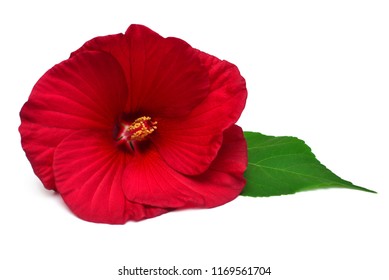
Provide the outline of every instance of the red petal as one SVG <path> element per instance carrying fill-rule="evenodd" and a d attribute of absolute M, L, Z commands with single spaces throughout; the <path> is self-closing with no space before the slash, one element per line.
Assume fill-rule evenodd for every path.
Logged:
<path fill-rule="evenodd" d="M 119 65 L 113 57 L 108 54 L 99 52 L 84 52 L 69 59 L 55 66 L 43 75 L 33 89 L 29 99 L 23 107 L 20 113 L 21 119 L 21 125 L 19 129 L 22 137 L 22 145 L 32 165 L 35 172 L 47 188 L 55 188 L 52 172 L 52 158 L 55 147 L 68 135 L 73 131 L 79 129 L 102 129 L 111 134 L 115 121 L 122 112 L 125 103 L 127 91 L 125 80 Z"/>
<path fill-rule="evenodd" d="M 197 51 L 185 42 L 176 38 L 164 38 L 146 27 L 139 25 L 130 25 L 124 36 L 121 34 L 95 38 L 88 42 L 75 53 L 87 50 L 98 50 L 108 52 L 118 60 L 124 70 L 129 88 L 129 97 L 127 101 L 126 112 L 133 114 L 141 112 L 152 117 L 179 117 L 187 114 L 209 94 L 209 80 L 207 71 L 202 65 Z"/>
<path fill-rule="evenodd" d="M 209 83 L 208 76 L 199 59 L 197 53 L 192 47 L 182 40 L 175 38 L 164 38 L 144 26 L 136 25 L 131 25 L 127 30 L 126 35 L 129 41 L 131 49 L 131 64 L 133 68 L 131 72 L 130 107 L 130 112 L 135 112 L 140 111 L 151 114 L 155 112 L 160 116 L 172 117 L 186 114 L 190 112 L 192 108 L 206 97 L 209 91 Z"/>
<path fill-rule="evenodd" d="M 210 93 L 206 99 L 200 104 L 185 118 L 167 119 L 160 120 L 158 124 L 158 132 L 153 140 L 159 152 L 166 162 L 174 169 L 182 173 L 190 175 L 195 175 L 204 172 L 216 156 L 221 144 L 223 131 L 237 121 L 245 105 L 247 94 L 244 78 L 241 76 L 237 67 L 229 62 L 223 61 L 204 53 L 199 53 L 204 65 L 208 70 L 211 83 Z"/>
<path fill-rule="evenodd" d="M 224 132 L 224 140 L 216 158 L 205 173 L 197 176 L 186 176 L 174 170 L 165 163 L 156 150 L 150 149 L 144 154 L 138 157 L 134 157 L 133 161 L 129 162 L 125 172 L 125 177 L 129 179 L 125 182 L 124 189 L 125 194 L 128 199 L 140 203 L 146 203 L 156 207 L 171 208 L 215 207 L 230 201 L 239 195 L 244 186 L 245 182 L 243 174 L 247 166 L 247 149 L 245 140 L 241 128 L 237 126 L 233 126 Z"/>
<path fill-rule="evenodd" d="M 122 175 L 125 169 L 132 157 L 128 154 L 118 151 L 115 145 L 107 135 L 85 130 L 73 133 L 60 144 L 56 150 L 54 158 L 54 171 L 57 187 L 65 202 L 72 211 L 79 217 L 85 220 L 96 222 L 116 224 L 122 224 L 129 220 L 139 220 L 156 216 L 167 212 L 167 210 L 133 203 L 127 200 L 124 195 L 122 188 L 126 181 L 132 179 Z"/>

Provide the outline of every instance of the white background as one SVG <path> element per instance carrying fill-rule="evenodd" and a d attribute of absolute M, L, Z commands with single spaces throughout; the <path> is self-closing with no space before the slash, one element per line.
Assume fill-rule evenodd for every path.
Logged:
<path fill-rule="evenodd" d="M 196 0 L 192 1 L 11 1 L 0 3 L 0 132 L 0 210 L 1 220 L 0 243 L 0 279 L 151 279 L 147 277 L 125 277 L 117 275 L 117 270 L 123 266 L 199 268 L 210 270 L 213 266 L 271 266 L 272 275 L 264 277 L 220 277 L 220 279 L 316 279 L 388 280 L 389 241 L 388 133 L 389 53 L 389 11 L 387 1 L 210 1 Z M 293 135 L 305 140 L 323 163 L 340 176 L 356 184 L 379 191 L 377 195 L 356 191 L 335 189 L 307 192 L 294 195 L 269 198 L 239 198 L 224 206 L 208 210 L 192 210 L 170 213 L 154 219 L 118 226 L 89 223 L 78 219 L 67 209 L 59 196 L 45 190 L 34 174 L 21 148 L 17 129 L 20 122 L 18 113 L 38 78 L 55 64 L 67 58 L 71 52 L 95 36 L 124 32 L 130 23 L 145 24 L 162 35 L 182 38 L 195 47 L 236 64 L 246 79 L 249 92 L 248 103 L 239 123 L 245 130 L 259 131 L 269 135 Z M 219 279 L 211 275 L 191 277 L 174 277 L 174 279 Z"/>

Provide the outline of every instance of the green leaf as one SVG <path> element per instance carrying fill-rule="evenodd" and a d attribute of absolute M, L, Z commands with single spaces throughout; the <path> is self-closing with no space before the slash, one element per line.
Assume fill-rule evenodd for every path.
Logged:
<path fill-rule="evenodd" d="M 248 147 L 248 167 L 245 173 L 247 183 L 241 195 L 257 197 L 291 194 L 302 191 L 333 187 L 353 189 L 375 193 L 374 191 L 358 186 L 340 178 L 319 162 L 304 141 L 294 137 L 281 137 L 267 136 L 259 133 L 251 132 L 244 132 Z"/>

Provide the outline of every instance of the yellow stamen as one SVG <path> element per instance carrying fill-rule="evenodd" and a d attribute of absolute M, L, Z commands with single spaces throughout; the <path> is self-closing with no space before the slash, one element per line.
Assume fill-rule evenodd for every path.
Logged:
<path fill-rule="evenodd" d="M 148 139 L 151 134 L 157 129 L 157 121 L 152 121 L 150 117 L 144 116 L 138 118 L 131 122 L 126 121 L 122 120 L 120 123 L 120 127 L 116 139 L 119 146 L 123 145 L 131 150 L 135 150 L 134 149 L 135 142 L 139 142 Z"/>
<path fill-rule="evenodd" d="M 130 141 L 142 141 L 149 135 L 154 132 L 157 128 L 157 122 L 155 121 L 151 121 L 150 117 L 143 116 L 143 117 L 138 118 L 132 123 L 127 128 L 127 132 L 130 136 Z"/>

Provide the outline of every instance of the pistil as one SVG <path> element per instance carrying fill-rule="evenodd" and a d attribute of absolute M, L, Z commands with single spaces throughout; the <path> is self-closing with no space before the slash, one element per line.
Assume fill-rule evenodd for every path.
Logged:
<path fill-rule="evenodd" d="M 145 116 L 138 118 L 131 122 L 126 121 L 122 120 L 119 125 L 120 125 L 116 140 L 118 145 L 124 145 L 133 150 L 134 148 L 134 143 L 139 141 L 140 142 L 145 140 L 149 138 L 152 133 L 157 129 L 157 121 L 152 121 L 151 117 Z"/>

